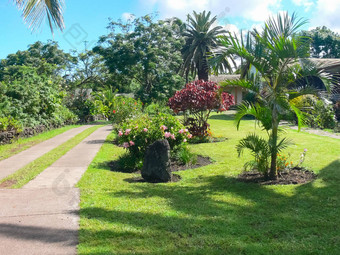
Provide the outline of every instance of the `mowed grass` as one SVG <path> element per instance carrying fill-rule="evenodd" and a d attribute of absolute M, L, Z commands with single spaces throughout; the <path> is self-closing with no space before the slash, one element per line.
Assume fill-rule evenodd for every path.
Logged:
<path fill-rule="evenodd" d="M 18 138 L 20 139 L 14 141 L 10 144 L 0 145 L 0 160 L 6 159 L 37 144 L 56 136 L 76 127 L 79 127 L 79 125 L 70 125 L 68 126 L 63 127 L 56 129 L 50 130 L 28 138 Z"/>
<path fill-rule="evenodd" d="M 26 165 L 11 175 L 1 180 L 0 181 L 0 188 L 20 188 L 26 184 L 33 179 L 44 170 L 51 165 L 57 160 L 78 144 L 96 130 L 100 127 L 103 127 L 100 125 L 96 125 L 98 126 L 91 127 L 85 130 L 64 143 L 35 160 Z"/>
<path fill-rule="evenodd" d="M 105 143 L 78 185 L 81 189 L 80 227 L 78 252 L 83 255 L 118 254 L 251 254 L 340 254 L 340 140 L 289 130 L 284 134 L 293 139 L 295 143 L 286 153 L 290 152 L 292 160 L 296 163 L 304 148 L 308 149 L 306 161 L 304 165 L 314 170 L 319 176 L 314 182 L 302 185 L 266 186 L 238 182 L 235 178 L 240 173 L 245 162 L 251 158 L 247 153 L 239 159 L 234 146 L 249 132 L 262 132 L 258 128 L 254 130 L 254 121 L 248 120 L 242 122 L 240 130 L 237 131 L 230 115 L 213 115 L 209 120 L 214 135 L 228 137 L 227 141 L 219 143 L 191 145 L 192 150 L 200 154 L 209 156 L 216 162 L 212 165 L 196 169 L 179 172 L 182 178 L 181 182 L 164 184 L 130 183 L 127 180 L 136 175 L 108 171 L 107 162 L 117 158 L 124 150 L 109 143 Z M 114 139 L 112 134 L 108 139 Z"/>

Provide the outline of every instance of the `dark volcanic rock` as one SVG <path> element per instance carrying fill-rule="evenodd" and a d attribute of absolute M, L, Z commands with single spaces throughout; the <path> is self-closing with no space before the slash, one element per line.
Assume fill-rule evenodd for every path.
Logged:
<path fill-rule="evenodd" d="M 170 160 L 170 146 L 167 140 L 163 139 L 164 140 L 158 140 L 149 146 L 146 151 L 143 166 L 141 173 L 144 179 L 149 182 L 167 182 L 171 181 L 172 173 L 171 175 Z"/>

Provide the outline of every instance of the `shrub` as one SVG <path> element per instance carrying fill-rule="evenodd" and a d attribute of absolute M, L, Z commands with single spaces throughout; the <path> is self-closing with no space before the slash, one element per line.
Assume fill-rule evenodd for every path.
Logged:
<path fill-rule="evenodd" d="M 129 120 L 121 124 L 117 129 L 118 136 L 118 140 L 119 144 L 123 145 L 135 159 L 137 162 L 144 158 L 145 150 L 146 152 L 147 147 L 157 140 L 162 139 L 167 139 L 170 145 L 171 150 L 173 151 L 177 149 L 191 137 L 187 129 L 172 115 L 160 113 L 151 119 L 148 115 L 142 115 L 137 118 Z"/>
<path fill-rule="evenodd" d="M 180 91 L 177 91 L 173 98 L 169 98 L 169 106 L 175 113 L 188 111 L 191 117 L 186 120 L 185 124 L 189 126 L 189 130 L 194 136 L 203 137 L 208 135 L 207 131 L 209 126 L 207 121 L 212 110 L 224 111 L 228 110 L 230 106 L 234 104 L 234 100 L 233 96 L 225 92 L 219 92 L 219 87 L 217 83 L 208 81 L 199 80 L 187 84 L 185 88 Z"/>
<path fill-rule="evenodd" d="M 334 128 L 336 124 L 335 113 L 332 105 L 327 103 L 322 100 L 318 100 L 315 96 L 301 96 L 292 100 L 292 103 L 297 107 L 304 113 L 305 117 L 305 121 L 308 126 L 315 128 L 322 128 L 320 129 L 329 128 Z"/>
<path fill-rule="evenodd" d="M 9 131 L 15 131 L 19 133 L 22 131 L 22 127 L 19 121 L 18 121 L 11 117 L 3 117 L 1 118 L 0 119 L 0 132 Z"/>
<path fill-rule="evenodd" d="M 112 108 L 112 112 L 110 116 L 110 118 L 114 123 L 118 124 L 123 122 L 129 118 L 136 117 L 141 114 L 142 110 L 142 102 L 138 100 L 138 101 L 132 98 L 121 96 L 116 96 L 114 100 Z"/>
<path fill-rule="evenodd" d="M 172 112 L 172 110 L 164 103 L 157 103 L 153 102 L 153 103 L 147 105 L 144 109 L 144 113 L 145 113 L 151 116 L 157 115 L 158 113 L 162 113 L 171 114 Z"/>

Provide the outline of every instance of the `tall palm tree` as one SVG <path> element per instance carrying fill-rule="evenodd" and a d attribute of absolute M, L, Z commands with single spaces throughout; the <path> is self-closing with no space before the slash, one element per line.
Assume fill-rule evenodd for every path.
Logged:
<path fill-rule="evenodd" d="M 202 13 L 197 13 L 194 11 L 192 17 L 189 13 L 187 17 L 188 21 L 187 27 L 184 32 L 184 36 L 186 41 L 182 51 L 184 63 L 183 64 L 183 71 L 186 75 L 187 80 L 188 78 L 189 72 L 195 76 L 198 75 L 198 79 L 208 80 L 209 72 L 208 53 L 211 52 L 218 47 L 217 37 L 222 34 L 226 32 L 221 26 L 213 26 L 216 21 L 216 16 L 211 19 L 210 20 L 211 12 L 206 13 L 204 10 Z"/>
<path fill-rule="evenodd" d="M 322 82 L 327 89 L 330 89 L 332 82 L 332 77 L 328 74 L 321 71 L 307 59 L 309 49 L 306 43 L 306 37 L 299 36 L 297 33 L 298 29 L 306 23 L 306 20 L 298 19 L 294 13 L 291 17 L 287 14 L 278 14 L 276 18 L 272 17 L 266 22 L 262 32 L 255 30 L 249 32 L 246 40 L 242 40 L 230 34 L 220 38 L 221 44 L 225 47 L 225 51 L 238 56 L 245 60 L 249 66 L 256 70 L 251 79 L 242 79 L 234 81 L 226 81 L 222 84 L 226 86 L 233 85 L 239 86 L 256 93 L 257 97 L 259 103 L 255 104 L 245 103 L 239 107 L 238 115 L 236 115 L 237 127 L 239 127 L 240 121 L 245 115 L 253 115 L 262 125 L 269 135 L 268 143 L 268 147 L 270 151 L 270 167 L 268 175 L 274 180 L 277 176 L 277 170 L 276 166 L 277 154 L 280 148 L 285 148 L 286 139 L 278 140 L 279 126 L 279 122 L 282 116 L 290 112 L 295 112 L 298 118 L 300 127 L 303 120 L 303 116 L 299 110 L 290 103 L 290 99 L 306 94 L 317 94 L 317 90 L 313 88 L 311 81 L 317 79 Z M 256 139 L 252 137 L 244 139 L 237 151 L 242 152 L 242 146 L 252 150 L 260 147 L 254 145 Z"/>
<path fill-rule="evenodd" d="M 20 10 L 22 10 L 22 15 L 24 20 L 33 31 L 37 29 L 46 18 L 47 18 L 50 28 L 53 34 L 53 28 L 54 26 L 58 27 L 61 31 L 64 29 L 63 10 L 64 4 L 64 0 L 14 0 L 15 3 Z"/>

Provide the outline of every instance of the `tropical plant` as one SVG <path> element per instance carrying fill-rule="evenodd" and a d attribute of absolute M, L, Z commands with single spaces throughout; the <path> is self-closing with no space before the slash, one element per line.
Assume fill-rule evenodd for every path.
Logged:
<path fill-rule="evenodd" d="M 225 92 L 220 93 L 219 91 L 220 87 L 214 82 L 206 81 L 202 80 L 198 80 L 187 84 L 185 88 L 177 92 L 173 97 L 169 99 L 169 105 L 172 110 L 176 113 L 182 112 L 184 113 L 188 112 L 192 117 L 185 120 L 185 124 L 189 126 L 188 129 L 194 136 L 202 138 L 209 134 L 207 133 L 209 125 L 207 122 L 210 114 L 212 110 L 224 111 L 228 110 L 230 106 L 234 104 L 234 100 L 233 96 Z"/>
<path fill-rule="evenodd" d="M 14 1 L 18 8 L 22 11 L 22 15 L 25 21 L 32 30 L 36 30 L 47 17 L 50 29 L 53 34 L 53 27 L 56 26 L 62 31 L 64 27 L 63 12 L 64 0 L 38 0 L 40 1 L 34 0 L 14 0 Z"/>
<path fill-rule="evenodd" d="M 188 13 L 188 23 L 185 30 L 183 34 L 185 38 L 186 42 L 182 50 L 183 59 L 184 59 L 183 67 L 183 71 L 186 77 L 188 83 L 188 77 L 189 73 L 193 74 L 193 78 L 197 74 L 199 80 L 203 80 L 207 81 L 210 69 L 208 61 L 208 54 L 218 47 L 218 43 L 217 36 L 222 34 L 226 32 L 221 26 L 213 26 L 216 21 L 217 17 L 210 18 L 212 12 L 207 12 L 197 13 L 194 11 L 192 16 Z M 226 67 L 231 71 L 231 65 L 226 61 Z"/>
<path fill-rule="evenodd" d="M 318 91 L 313 87 L 313 82 L 319 80 L 325 88 L 330 89 L 332 80 L 331 76 L 321 71 L 307 59 L 309 51 L 308 45 L 305 44 L 307 38 L 300 36 L 296 33 L 300 27 L 307 23 L 305 20 L 297 18 L 294 13 L 291 17 L 286 13 L 284 14 L 278 14 L 276 18 L 272 17 L 265 23 L 262 33 L 255 29 L 247 34 L 247 38 L 243 40 L 238 39 L 236 35 L 221 36 L 220 41 L 225 48 L 223 49 L 230 54 L 236 55 L 246 60 L 253 69 L 256 70 L 253 74 L 254 79 L 244 79 L 223 82 L 223 86 L 239 86 L 247 90 L 253 91 L 257 96 L 258 103 L 252 104 L 246 102 L 241 105 L 236 116 L 237 127 L 239 127 L 241 119 L 246 115 L 253 115 L 267 132 L 269 136 L 268 142 L 271 158 L 269 173 L 269 177 L 273 179 L 277 178 L 277 153 L 283 140 L 278 141 L 279 122 L 283 115 L 293 111 L 297 115 L 299 127 L 300 128 L 303 121 L 303 116 L 300 110 L 292 105 L 289 100 L 304 94 L 317 94 Z M 253 43 L 243 43 L 250 41 Z"/>

